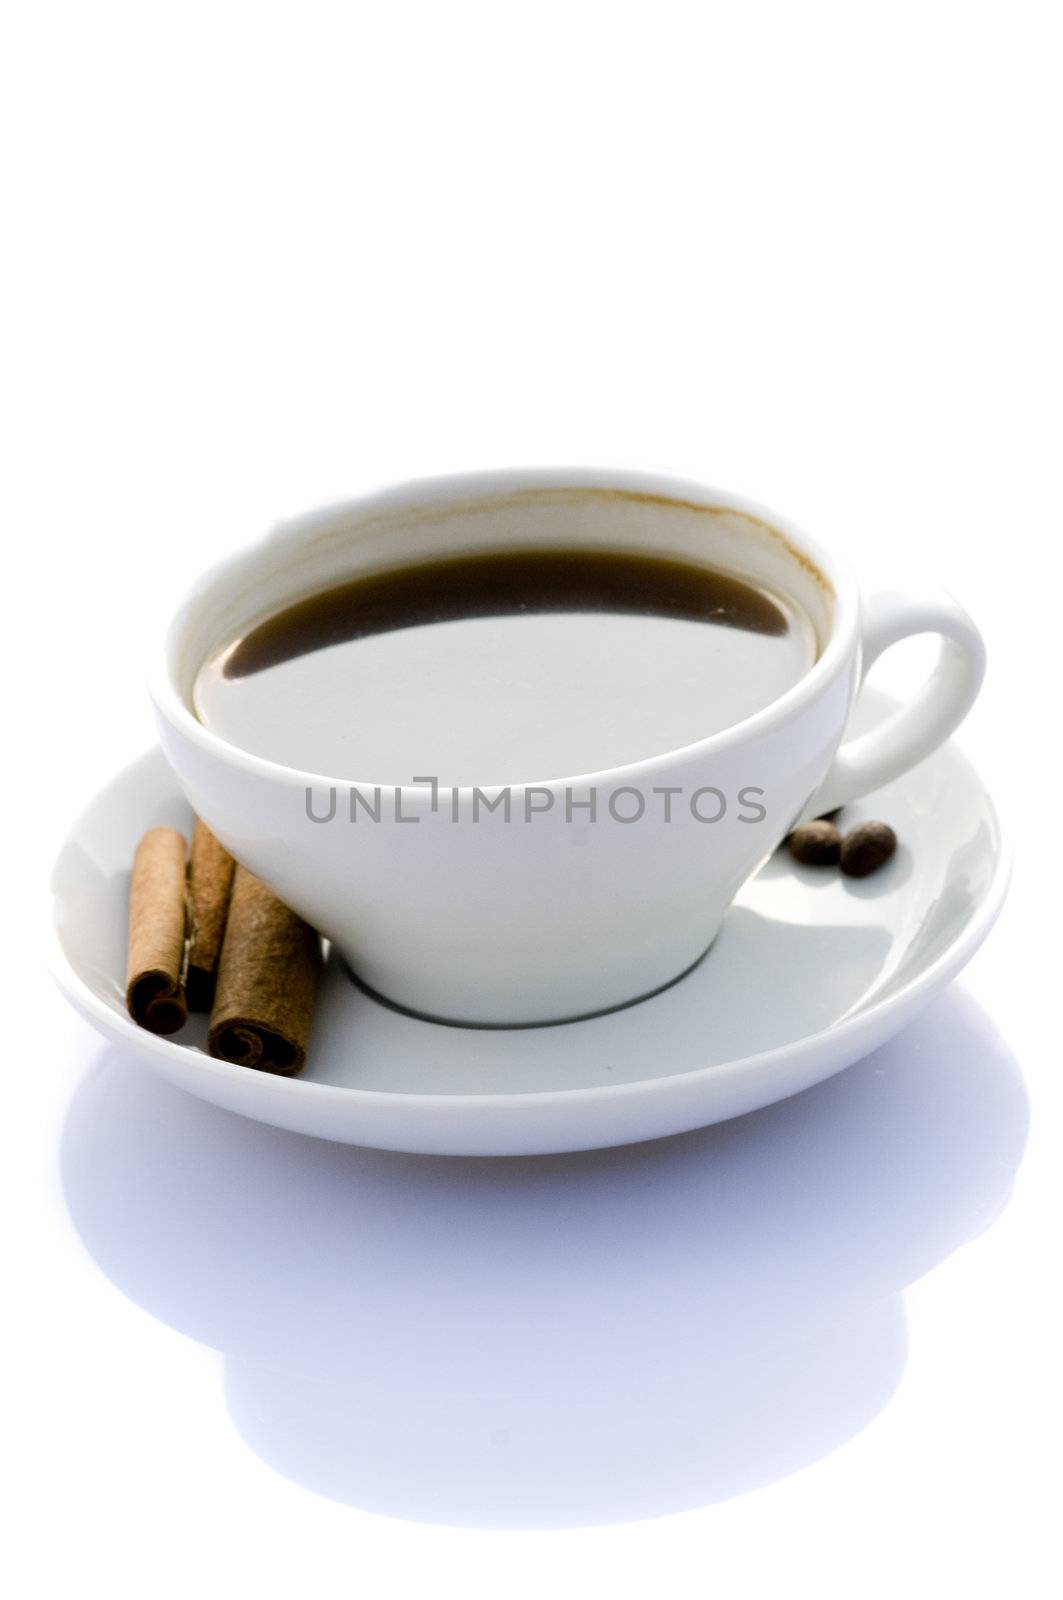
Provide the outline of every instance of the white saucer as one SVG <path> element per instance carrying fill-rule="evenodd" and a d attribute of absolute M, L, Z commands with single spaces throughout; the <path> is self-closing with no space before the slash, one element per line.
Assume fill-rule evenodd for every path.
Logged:
<path fill-rule="evenodd" d="M 202 1098 L 263 1122 L 339 1141 L 413 1152 L 471 1155 L 531 1154 L 610 1146 L 676 1133 L 745 1113 L 802 1090 L 859 1059 L 903 1027 L 965 964 L 993 924 L 1007 890 L 1008 863 L 994 806 L 975 771 L 951 744 L 904 778 L 846 810 L 846 823 L 874 816 L 892 823 L 902 844 L 894 861 L 872 878 L 848 881 L 832 870 L 797 867 L 786 852 L 777 853 L 740 895 L 708 957 L 670 989 L 627 1009 L 582 1022 L 539 1028 L 482 1031 L 422 1021 L 390 1009 L 355 986 L 335 959 L 325 969 L 306 1071 L 297 1081 L 273 1077 L 212 1059 L 205 1052 L 205 1019 L 193 1019 L 178 1038 L 157 1038 L 132 1024 L 122 1001 L 129 869 L 136 843 L 147 827 L 164 822 L 189 831 L 191 814 L 160 751 L 150 752 L 119 773 L 78 818 L 54 866 L 53 971 L 66 996 L 91 1024 L 166 1079 Z M 856 724 L 875 722 L 892 706 L 883 694 L 864 693 Z"/>

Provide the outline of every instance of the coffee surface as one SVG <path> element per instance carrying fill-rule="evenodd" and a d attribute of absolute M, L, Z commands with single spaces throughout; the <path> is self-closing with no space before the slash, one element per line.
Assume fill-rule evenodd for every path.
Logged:
<path fill-rule="evenodd" d="M 194 685 L 194 708 L 201 722 L 238 747 L 295 769 L 346 781 L 395 784 L 432 774 L 444 785 L 517 783 L 571 777 L 664 753 L 739 722 L 783 694 L 814 664 L 817 643 L 810 620 L 794 603 L 725 573 L 670 558 L 595 550 L 532 550 L 455 557 L 356 579 L 294 603 L 233 641 L 204 664 Z"/>

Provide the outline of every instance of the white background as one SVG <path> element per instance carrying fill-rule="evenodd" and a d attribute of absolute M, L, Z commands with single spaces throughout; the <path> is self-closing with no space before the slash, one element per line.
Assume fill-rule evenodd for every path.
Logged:
<path fill-rule="evenodd" d="M 395 1596 L 1057 1594 L 1061 1208 L 1059 711 L 1061 323 L 1059 40 L 1055 7 L 1029 4 L 761 4 L 121 4 L 13 6 L 0 85 L 6 179 L 4 415 L 5 891 L 2 1150 L 7 1276 L 4 1560 L 13 1594 Z M 151 1083 L 71 1016 L 39 970 L 36 936 L 48 863 L 74 810 L 152 736 L 141 677 L 171 598 L 200 567 L 285 514 L 413 474 L 539 462 L 645 466 L 753 495 L 846 552 L 865 581 L 948 583 L 985 628 L 992 670 L 963 737 L 1011 821 L 1019 851 L 1015 890 L 1000 925 L 950 996 L 878 1057 L 798 1101 L 722 1130 L 644 1149 L 500 1168 L 369 1156 L 258 1129 Z M 321 1351 L 320 1382 L 288 1380 L 284 1353 Z M 748 1203 L 755 1225 L 705 1243 L 715 1206 L 738 1218 Z M 830 1296 L 800 1290 L 802 1261 Z M 299 1229 L 319 1269 L 299 1272 Z"/>

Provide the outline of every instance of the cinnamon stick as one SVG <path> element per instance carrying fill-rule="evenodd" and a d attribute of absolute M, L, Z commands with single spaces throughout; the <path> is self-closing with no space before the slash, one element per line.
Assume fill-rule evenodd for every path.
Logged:
<path fill-rule="evenodd" d="M 188 870 L 189 945 L 187 966 L 186 991 L 189 1010 L 210 1012 L 214 998 L 218 965 L 227 916 L 235 864 L 233 859 L 202 821 L 197 818 L 193 834 Z"/>
<path fill-rule="evenodd" d="M 126 994 L 126 1007 L 135 1022 L 159 1035 L 176 1032 L 187 1018 L 184 978 L 186 911 L 185 839 L 172 828 L 157 826 L 144 835 L 135 854 L 130 888 Z"/>
<path fill-rule="evenodd" d="M 238 864 L 234 875 L 209 1030 L 209 1050 L 213 1056 L 270 1073 L 293 1076 L 300 1072 L 305 1062 L 321 960 L 320 940 L 316 932 L 277 898 L 262 882 Z"/>

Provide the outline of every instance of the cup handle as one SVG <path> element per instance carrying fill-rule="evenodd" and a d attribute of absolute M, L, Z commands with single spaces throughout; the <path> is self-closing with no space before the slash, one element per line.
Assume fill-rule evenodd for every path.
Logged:
<path fill-rule="evenodd" d="M 985 672 L 985 647 L 979 631 L 965 611 L 948 593 L 921 596 L 886 590 L 872 597 L 865 605 L 863 618 L 861 683 L 872 665 L 884 651 L 906 637 L 929 633 L 941 635 L 941 647 L 934 668 L 913 701 L 899 709 L 867 733 L 842 743 L 828 774 L 803 814 L 804 819 L 821 815 L 866 794 L 904 773 L 936 749 L 960 724 L 977 697 Z"/>

